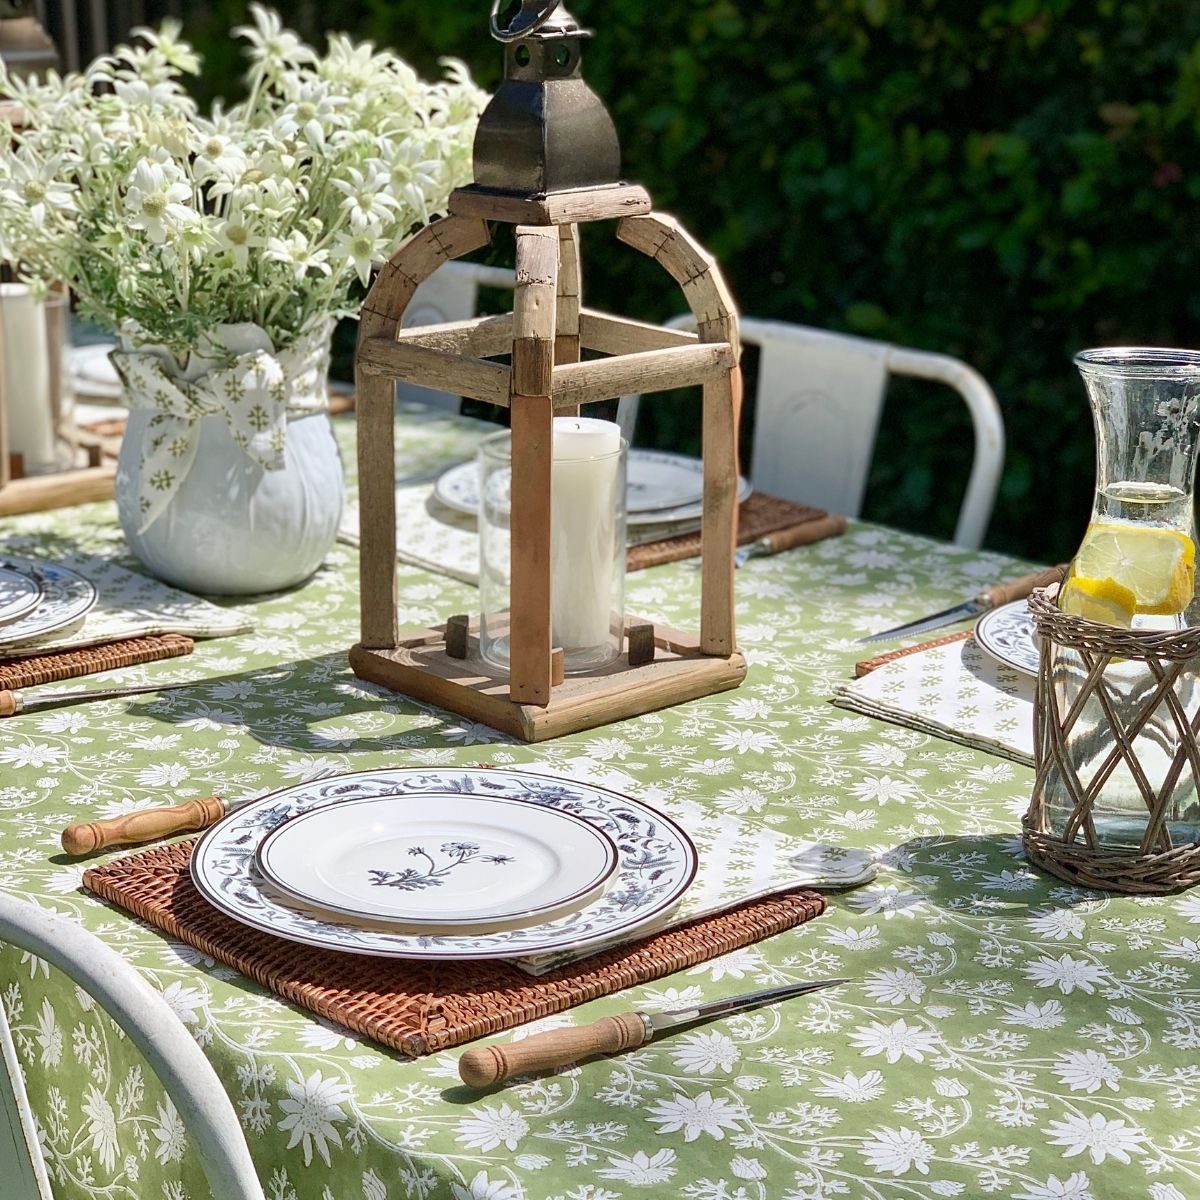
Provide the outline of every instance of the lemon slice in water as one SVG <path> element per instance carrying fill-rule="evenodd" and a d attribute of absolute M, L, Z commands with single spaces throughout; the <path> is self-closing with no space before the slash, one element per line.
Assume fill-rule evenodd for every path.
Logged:
<path fill-rule="evenodd" d="M 1190 538 L 1177 530 L 1097 521 L 1090 526 L 1074 563 L 1071 583 L 1095 586 L 1102 580 L 1132 594 L 1135 613 L 1165 615 L 1182 613 L 1193 600 L 1195 589 L 1195 547 Z M 1078 588 L 1074 590 L 1095 600 L 1100 598 L 1099 591 Z M 1106 602 L 1116 602 L 1115 594 L 1109 592 Z"/>
<path fill-rule="evenodd" d="M 1059 606 L 1062 611 L 1081 618 L 1112 626 L 1130 628 L 1135 612 L 1136 604 L 1134 593 L 1111 579 L 1099 580 L 1076 576 L 1068 580 L 1060 593 Z"/>

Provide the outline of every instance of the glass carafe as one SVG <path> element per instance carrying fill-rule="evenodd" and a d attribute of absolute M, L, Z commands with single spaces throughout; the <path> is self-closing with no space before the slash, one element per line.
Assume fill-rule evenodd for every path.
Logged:
<path fill-rule="evenodd" d="M 1200 606 L 1195 597 L 1195 526 L 1193 497 L 1200 412 L 1200 352 L 1152 348 L 1087 350 L 1076 358 L 1093 412 L 1097 445 L 1097 479 L 1091 522 L 1059 598 L 1060 609 L 1102 623 L 1139 630 L 1175 631 L 1200 625 Z M 1114 761 L 1114 725 L 1130 731 L 1148 707 L 1153 712 L 1132 741 L 1139 765 L 1156 793 L 1171 786 L 1166 825 L 1174 845 L 1200 841 L 1200 812 L 1192 770 L 1172 771 L 1181 736 L 1165 702 L 1154 702 L 1158 679 L 1149 663 L 1115 657 L 1104 671 L 1103 690 L 1111 710 L 1107 712 L 1093 690 L 1065 734 L 1065 755 L 1083 787 L 1103 778 L 1091 812 L 1091 830 L 1071 828 L 1070 817 L 1075 805 L 1063 773 L 1054 766 L 1046 777 L 1043 792 L 1050 831 L 1070 842 L 1092 836 L 1098 849 L 1138 846 L 1146 830 L 1149 805 L 1125 758 Z M 1080 651 L 1052 642 L 1050 680 L 1060 714 L 1069 714 L 1085 690 L 1089 672 Z M 1186 667 L 1173 688 L 1183 711 L 1193 717 L 1198 704 L 1196 661 Z"/>

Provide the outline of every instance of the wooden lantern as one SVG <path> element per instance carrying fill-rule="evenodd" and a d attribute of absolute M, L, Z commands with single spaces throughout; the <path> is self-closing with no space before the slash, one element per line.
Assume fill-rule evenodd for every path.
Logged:
<path fill-rule="evenodd" d="M 454 192 L 447 216 L 419 231 L 383 266 L 362 310 L 356 363 L 359 455 L 362 641 L 349 652 L 352 669 L 361 677 L 534 743 L 737 687 L 747 671 L 736 645 L 733 586 L 738 494 L 738 423 L 741 399 L 737 315 L 716 263 L 671 217 L 653 213 L 648 193 L 633 184 L 602 180 L 578 187 L 579 158 L 561 167 L 575 186 L 538 193 L 496 187 L 494 166 L 487 183 Z M 626 653 L 610 667 L 564 677 L 561 652 L 551 644 L 551 489 L 553 416 L 578 414 L 581 406 L 634 393 L 658 392 L 702 384 L 704 480 L 700 633 L 684 633 L 626 615 Z M 510 408 L 512 435 L 510 670 L 487 664 L 479 655 L 476 621 L 454 616 L 441 628 L 400 632 L 397 625 L 394 436 L 394 385 L 398 380 Z M 697 321 L 698 333 L 681 332 L 582 308 L 579 224 L 617 219 L 617 240 L 653 258 L 679 284 Z M 516 289 L 512 314 L 405 330 L 401 320 L 418 286 L 443 264 L 490 244 L 492 222 L 516 226 Z M 578 63 L 559 47 L 585 36 L 560 9 L 556 18 L 523 30 L 520 44 L 546 38 L 564 75 L 578 81 Z M 530 58 L 509 44 L 510 74 L 528 74 Z M 476 175 L 487 156 L 488 114 L 476 143 Z M 554 162 L 539 166 L 543 178 L 557 175 Z"/>

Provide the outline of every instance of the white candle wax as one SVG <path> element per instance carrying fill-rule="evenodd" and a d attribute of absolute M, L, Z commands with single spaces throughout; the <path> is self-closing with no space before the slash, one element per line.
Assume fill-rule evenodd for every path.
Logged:
<path fill-rule="evenodd" d="M 553 452 L 551 585 L 553 641 L 567 652 L 604 646 L 609 640 L 616 550 L 614 545 L 618 496 L 620 429 L 616 423 L 588 418 L 567 417 L 553 419 Z"/>
<path fill-rule="evenodd" d="M 35 301 L 28 287 L 22 284 L 0 283 L 0 351 L 7 434 L 8 453 L 21 454 L 27 471 L 53 464 L 55 457 L 55 438 L 51 407 L 47 331 L 43 306 Z"/>

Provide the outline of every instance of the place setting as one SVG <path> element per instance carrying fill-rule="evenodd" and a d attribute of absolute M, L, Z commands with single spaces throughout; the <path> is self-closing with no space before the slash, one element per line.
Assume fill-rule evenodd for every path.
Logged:
<path fill-rule="evenodd" d="M 627 793 L 576 779 L 498 767 L 378 769 L 308 782 L 229 805 L 213 799 L 70 827 L 63 834 L 64 849 L 79 854 L 159 840 L 173 833 L 202 830 L 200 838 L 136 851 L 84 872 L 85 887 L 263 982 L 281 994 L 407 1054 L 424 1054 L 462 1041 L 523 1022 L 534 1007 L 548 1013 L 715 956 L 817 917 L 827 903 L 818 888 L 852 888 L 874 877 L 870 855 L 802 842 L 721 818 L 695 839 L 681 822 Z M 440 1019 L 431 1031 L 423 1010 L 434 992 Z M 481 1010 L 472 997 L 485 986 L 499 998 Z"/>

